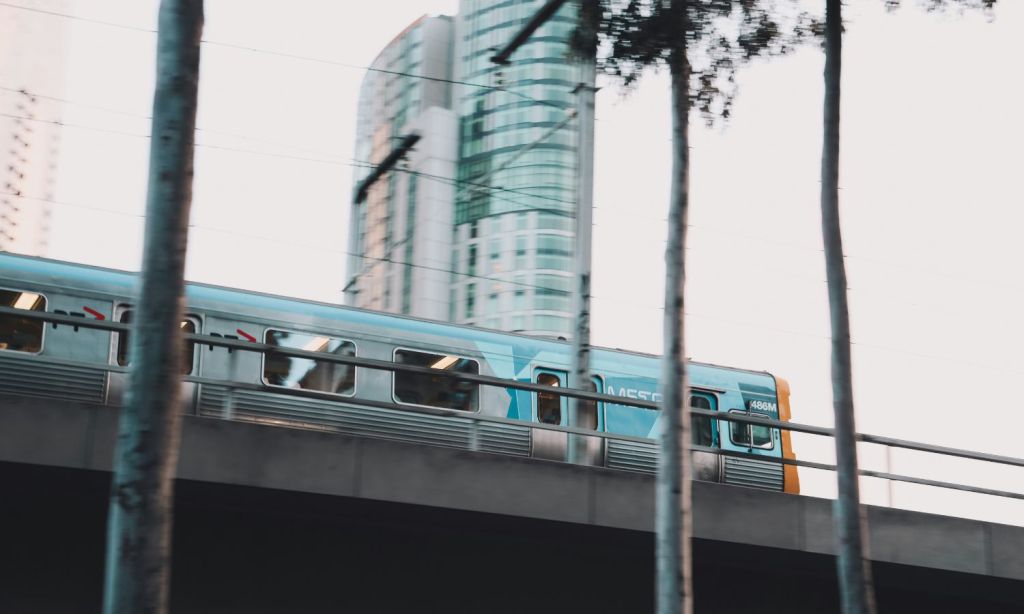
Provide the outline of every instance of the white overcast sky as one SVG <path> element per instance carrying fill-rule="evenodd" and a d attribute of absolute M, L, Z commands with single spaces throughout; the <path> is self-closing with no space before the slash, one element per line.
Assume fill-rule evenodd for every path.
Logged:
<path fill-rule="evenodd" d="M 926 15 L 911 0 L 896 14 L 885 13 L 882 0 L 847 1 L 843 78 L 841 201 L 850 289 L 858 428 L 865 432 L 1021 456 L 1022 402 L 1011 393 L 1024 377 L 1023 282 L 1018 238 L 1024 219 L 1020 175 L 1024 166 L 1024 85 L 1018 65 L 1024 53 L 1024 2 L 1001 0 L 991 23 L 980 15 Z M 189 279 L 330 301 L 341 300 L 357 94 L 364 71 L 377 52 L 421 13 L 455 13 L 456 0 L 380 0 L 376 2 L 208 0 L 205 39 L 252 49 L 204 44 L 188 274 Z M 823 54 L 812 47 L 742 72 L 733 120 L 710 130 L 693 121 L 691 227 L 688 260 L 687 354 L 698 360 L 768 371 L 790 380 L 796 421 L 831 426 L 828 323 L 819 210 Z M 153 33 L 72 20 L 66 89 L 59 182 L 50 257 L 136 270 L 140 259 L 148 142 L 155 41 Z M 670 146 L 667 78 L 652 74 L 627 96 L 612 82 L 600 91 L 597 112 L 593 340 L 602 345 L 660 353 L 663 260 Z M 893 491 L 896 506 L 1020 523 L 1024 503 L 900 484 Z M 891 460 L 894 471 L 1019 491 L 1021 472 L 897 451 Z M 149 30 L 155 29 L 156 0 L 70 0 L 69 14 Z M 832 441 L 797 436 L 797 453 L 802 458 L 830 461 Z M 826 496 L 834 492 L 832 475 L 801 470 L 807 493 Z M 864 480 L 866 502 L 884 504 L 889 499 L 885 482 Z M 862 465 L 884 471 L 885 453 L 865 445 Z M 807 7 L 820 11 L 824 0 L 808 0 Z M 0 19 L 14 9 L 0 5 Z"/>

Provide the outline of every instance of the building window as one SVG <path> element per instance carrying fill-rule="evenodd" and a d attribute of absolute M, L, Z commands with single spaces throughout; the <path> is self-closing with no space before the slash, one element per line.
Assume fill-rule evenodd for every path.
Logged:
<path fill-rule="evenodd" d="M 569 262 L 572 251 L 572 238 L 559 235 L 538 235 L 537 240 L 537 269 L 569 270 Z"/>
<path fill-rule="evenodd" d="M 465 411 L 476 411 L 478 403 L 478 384 L 457 380 L 444 376 L 396 371 L 394 375 L 394 397 L 397 402 Z M 396 363 L 467 374 L 479 374 L 479 365 L 475 360 L 455 356 L 408 350 L 395 350 Z"/>
<path fill-rule="evenodd" d="M 529 228 L 529 217 L 527 212 L 519 212 L 517 215 L 517 230 L 525 230 Z"/>
<path fill-rule="evenodd" d="M 514 301 L 514 309 L 519 310 L 523 310 L 527 309 L 527 301 L 526 294 L 527 296 L 526 288 L 520 287 L 515 290 Z"/>
<path fill-rule="evenodd" d="M 475 284 L 471 283 L 466 285 L 465 319 L 474 318 L 475 298 Z"/>
<path fill-rule="evenodd" d="M 552 275 L 537 275 L 536 279 L 537 285 L 535 289 L 535 308 L 543 310 L 569 311 L 570 305 L 569 278 Z"/>
<path fill-rule="evenodd" d="M 471 276 L 476 276 L 477 244 L 471 244 L 468 249 L 467 262 L 467 273 Z"/>
<path fill-rule="evenodd" d="M 34 320 L 17 316 L 1 315 L 0 320 L 0 350 L 6 350 L 30 353 L 37 353 L 42 350 L 43 334 L 45 323 L 40 320 Z M 28 292 L 0 289 L 0 305 L 23 310 L 42 312 L 46 312 L 46 298 L 39 294 Z"/>
<path fill-rule="evenodd" d="M 569 321 L 567 317 L 548 315 L 534 315 L 533 330 L 557 333 L 569 333 Z"/>
<path fill-rule="evenodd" d="M 562 230 L 567 231 L 571 230 L 572 222 L 571 218 L 561 215 L 546 213 L 540 213 L 538 219 L 538 228 L 549 230 Z"/>
<path fill-rule="evenodd" d="M 267 385 L 350 396 L 355 393 L 355 366 L 313 359 L 294 357 L 268 352 L 264 360 L 263 371 L 263 380 Z M 264 336 L 266 344 L 283 348 L 343 356 L 356 356 L 356 345 L 350 341 L 320 335 L 281 330 L 268 329 Z"/>
<path fill-rule="evenodd" d="M 516 235 L 516 247 L 515 268 L 518 270 L 523 270 L 528 268 L 527 237 L 526 235 Z"/>

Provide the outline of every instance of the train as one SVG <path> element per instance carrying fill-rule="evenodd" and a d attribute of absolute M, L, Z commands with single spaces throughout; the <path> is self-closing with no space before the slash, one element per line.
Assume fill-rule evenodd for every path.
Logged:
<path fill-rule="evenodd" d="M 563 340 L 529 336 L 199 283 L 187 283 L 182 331 L 293 349 L 372 359 L 549 386 L 552 392 L 514 389 L 419 373 L 383 370 L 278 354 L 243 351 L 202 343 L 187 343 L 182 360 L 183 413 L 221 419 L 230 406 L 230 418 L 286 427 L 314 428 L 421 444 L 467 447 L 471 437 L 479 451 L 565 461 L 567 448 L 567 399 L 557 388 L 566 386 L 571 366 L 571 345 Z M 787 421 L 791 418 L 788 383 L 772 374 L 690 361 L 688 367 L 691 406 L 715 412 L 739 412 L 752 419 L 747 423 L 692 417 L 693 479 L 793 493 L 800 492 L 796 467 L 779 460 L 794 457 L 789 431 L 755 423 L 760 418 Z M 127 334 L 0 314 L 0 395 L 25 395 L 111 405 L 122 404 L 130 363 Z M 626 350 L 594 347 L 591 352 L 591 371 L 596 391 L 625 401 L 580 402 L 578 426 L 602 435 L 582 437 L 580 462 L 625 471 L 656 472 L 657 439 L 662 423 L 657 410 L 625 404 L 632 400 L 659 401 L 660 357 Z M 139 274 L 37 257 L 0 253 L 0 306 L 130 324 L 138 294 Z"/>

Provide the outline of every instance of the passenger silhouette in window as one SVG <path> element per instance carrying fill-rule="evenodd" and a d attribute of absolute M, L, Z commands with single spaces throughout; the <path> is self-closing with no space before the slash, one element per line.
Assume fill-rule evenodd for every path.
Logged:
<path fill-rule="evenodd" d="M 562 396 L 553 392 L 538 392 L 537 397 L 537 414 L 539 422 L 547 424 L 561 424 L 561 402 Z M 537 383 L 555 388 L 560 386 L 560 381 L 557 375 L 546 373 L 542 373 L 537 376 Z"/>

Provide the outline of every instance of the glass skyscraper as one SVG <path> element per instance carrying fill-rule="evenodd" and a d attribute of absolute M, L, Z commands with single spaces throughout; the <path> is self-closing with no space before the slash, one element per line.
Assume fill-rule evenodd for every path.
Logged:
<path fill-rule="evenodd" d="M 489 61 L 496 48 L 503 46 L 541 6 L 542 0 L 462 0 L 453 32 L 453 80 L 450 104 L 457 117 L 457 161 L 447 182 L 450 187 L 446 297 L 439 298 L 448 306 L 444 319 L 479 326 L 551 336 L 568 336 L 570 329 L 577 155 L 574 87 L 581 81 L 577 66 L 568 59 L 567 41 L 575 25 L 575 3 L 569 2 L 513 54 L 510 65 L 499 67 Z M 377 231 L 389 235 L 385 222 L 367 219 L 363 225 L 385 226 Z M 446 183 L 443 178 L 419 176 L 417 182 Z M 371 143 L 361 131 L 357 151 Z M 404 265 L 415 270 L 424 264 L 414 260 Z"/>

